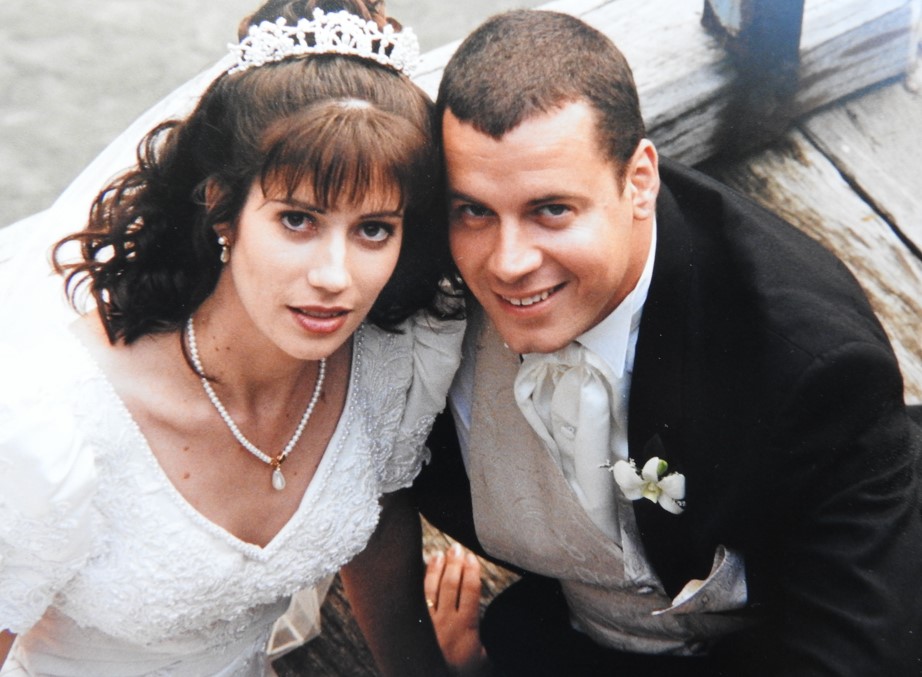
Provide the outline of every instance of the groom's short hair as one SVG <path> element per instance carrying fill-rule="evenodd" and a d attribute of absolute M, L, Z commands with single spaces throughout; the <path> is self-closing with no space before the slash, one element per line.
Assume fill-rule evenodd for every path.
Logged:
<path fill-rule="evenodd" d="M 460 121 L 470 123 L 479 131 L 498 139 L 527 119 L 577 101 L 587 101 L 596 113 L 598 139 L 606 156 L 618 169 L 620 178 L 645 131 L 632 72 L 624 56 L 605 35 L 574 16 L 543 10 L 515 10 L 491 17 L 464 40 L 445 68 L 439 91 L 437 105 L 441 116 L 448 109 Z"/>

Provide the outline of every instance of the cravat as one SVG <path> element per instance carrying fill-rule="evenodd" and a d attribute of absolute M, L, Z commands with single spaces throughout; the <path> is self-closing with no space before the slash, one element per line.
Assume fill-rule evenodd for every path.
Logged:
<path fill-rule="evenodd" d="M 610 371 L 598 356 L 576 342 L 554 353 L 525 355 L 514 385 L 516 401 L 523 415 L 551 452 L 579 501 L 593 522 L 613 540 L 620 542 L 620 531 L 617 518 L 616 487 L 611 475 L 602 467 L 612 462 L 614 423 L 612 419 L 612 382 Z"/>

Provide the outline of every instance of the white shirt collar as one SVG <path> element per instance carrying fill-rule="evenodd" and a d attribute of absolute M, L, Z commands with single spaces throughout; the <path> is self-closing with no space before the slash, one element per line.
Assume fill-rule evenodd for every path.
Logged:
<path fill-rule="evenodd" d="M 638 331 L 643 308 L 651 283 L 657 239 L 656 221 L 654 220 L 649 251 L 642 273 L 635 287 L 609 315 L 575 340 L 598 355 L 611 370 L 615 378 L 623 378 L 625 371 L 633 370 L 633 355 L 631 335 Z"/>

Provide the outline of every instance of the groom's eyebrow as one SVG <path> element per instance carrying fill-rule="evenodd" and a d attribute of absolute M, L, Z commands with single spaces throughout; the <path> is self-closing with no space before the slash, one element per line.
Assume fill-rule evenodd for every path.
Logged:
<path fill-rule="evenodd" d="M 475 198 L 460 191 L 448 190 L 448 196 L 449 200 L 458 200 L 472 203 L 480 205 L 485 204 L 480 200 Z"/>

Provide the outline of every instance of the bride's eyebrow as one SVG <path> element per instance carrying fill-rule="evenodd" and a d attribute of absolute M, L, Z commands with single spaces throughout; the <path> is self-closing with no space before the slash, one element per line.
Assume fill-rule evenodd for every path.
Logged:
<path fill-rule="evenodd" d="M 266 203 L 277 203 L 286 206 L 293 207 L 299 210 L 309 212 L 320 214 L 325 214 L 328 210 L 308 202 L 303 201 L 295 198 L 286 199 L 280 198 L 270 198 Z M 398 209 L 394 210 L 383 210 L 360 214 L 360 218 L 364 219 L 381 218 L 403 218 L 404 214 L 404 209 Z"/>
<path fill-rule="evenodd" d="M 387 210 L 362 214 L 361 218 L 365 219 L 370 218 L 402 218 L 404 215 L 404 211 L 402 210 Z"/>
<path fill-rule="evenodd" d="M 307 202 L 293 198 L 269 198 L 266 203 L 274 203 L 304 211 L 322 214 L 327 213 L 325 209 L 312 203 Z"/>

